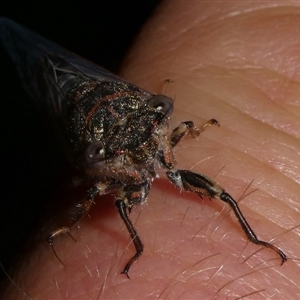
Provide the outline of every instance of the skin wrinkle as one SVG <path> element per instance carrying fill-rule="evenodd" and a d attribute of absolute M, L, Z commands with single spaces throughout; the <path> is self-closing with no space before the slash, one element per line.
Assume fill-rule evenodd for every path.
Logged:
<path fill-rule="evenodd" d="M 287 79 L 281 75 L 271 70 L 264 70 L 265 77 L 262 78 L 263 82 L 255 82 L 254 78 L 261 75 L 253 72 L 247 74 L 248 76 L 248 80 L 265 92 L 272 101 L 276 101 L 280 105 L 281 105 L 283 109 L 288 109 L 289 113 L 295 114 L 298 117 L 296 109 L 300 110 L 299 109 L 300 104 L 297 95 L 299 92 L 299 88 L 297 82 L 290 79 Z M 284 95 L 281 91 L 286 89 L 286 93 Z M 244 77 L 247 75 L 243 72 Z M 266 77 L 267 74 L 270 77 Z"/>
<path fill-rule="evenodd" d="M 234 75 L 244 79 L 246 81 L 254 87 L 266 95 L 266 97 L 270 99 L 270 102 L 274 103 L 274 101 L 276 101 L 276 96 L 275 98 L 273 94 L 267 93 L 268 91 L 262 87 L 262 85 L 258 82 L 256 82 L 248 77 L 245 76 L 245 72 L 244 71 L 251 72 L 251 68 L 249 71 L 249 69 L 245 70 L 246 69 L 232 69 L 232 70 L 234 73 Z M 287 108 L 283 106 L 281 102 L 277 102 L 276 103 L 282 110 L 286 110 L 290 113 L 294 114 L 298 121 L 299 117 L 296 114 L 295 108 L 294 110 L 287 110 Z M 277 76 L 281 76 L 281 75 L 271 70 L 269 71 L 272 72 Z M 285 77 L 281 80 L 289 79 L 284 76 L 281 77 Z M 283 86 L 283 88 L 288 88 L 287 86 Z M 292 134 L 287 131 L 286 133 L 288 134 Z M 293 132 L 294 135 L 296 135 L 296 132 Z M 235 70 L 239 71 L 237 72 L 235 72 Z M 243 72 L 238 72 L 241 71 L 242 70 Z M 288 82 L 285 83 L 288 84 Z M 290 83 L 293 84 L 293 83 L 294 82 Z M 257 76 L 257 71 L 256 74 Z"/>
<path fill-rule="evenodd" d="M 234 299 L 234 300 L 238 300 L 251 296 L 259 294 L 265 290 L 266 289 L 261 289 L 256 291 L 255 291 L 244 295 L 240 297 Z"/>
<path fill-rule="evenodd" d="M 292 161 L 289 168 L 287 164 L 286 163 L 285 159 L 283 156 L 281 163 L 277 162 L 277 165 L 272 164 L 274 168 L 281 171 L 282 169 L 279 168 L 285 166 L 284 170 L 283 168 L 284 173 L 290 177 L 288 178 L 293 178 L 298 182 L 297 178 L 298 174 L 297 159 L 296 161 L 297 157 L 294 158 L 294 164 Z M 283 151 L 279 149 L 276 153 L 276 148 L 273 147 L 271 143 L 270 143 L 273 153 L 268 156 L 270 156 L 269 160 L 269 164 L 271 164 L 274 157 L 278 157 L 278 155 Z M 276 140 L 278 139 L 278 135 L 279 134 L 275 133 L 279 131 L 282 134 L 286 134 L 292 137 L 291 135 L 285 132 L 283 132 L 277 128 L 272 126 L 271 130 L 274 130 L 273 134 L 274 138 L 273 142 L 276 144 Z M 240 109 L 241 115 L 244 115 L 243 120 L 243 122 L 246 122 L 245 117 L 246 116 L 251 119 L 253 119 L 253 116 L 243 112 L 244 111 Z M 255 150 L 256 145 L 259 146 L 259 145 L 256 141 L 256 143 L 257 144 L 246 147 L 253 152 L 253 150 Z M 222 143 L 222 145 L 227 146 L 229 146 L 228 145 L 223 138 Z M 262 126 L 268 126 L 272 124 L 261 123 Z M 245 152 L 245 144 L 243 144 L 241 150 L 242 148 Z M 249 139 L 250 140 L 254 140 L 250 134 Z M 247 155 L 251 155 L 251 152 L 247 151 Z M 295 151 L 293 151 L 295 155 L 296 155 Z M 231 105 L 231 106 L 236 108 L 236 107 Z M 259 119 L 257 121 L 261 122 Z M 264 147 L 266 147 L 265 144 Z"/>
<path fill-rule="evenodd" d="M 226 147 L 230 149 L 234 152 L 238 152 L 237 151 L 242 155 L 244 155 L 245 147 L 245 145 L 243 145 L 243 151 L 239 150 L 240 149 L 235 146 L 233 147 L 229 144 L 225 142 L 225 139 L 224 142 L 222 140 L 222 146 Z M 256 157 L 252 155 L 251 154 L 248 150 L 246 156 L 250 156 L 255 161 L 263 163 L 265 166 L 274 170 L 274 165 L 271 165 L 267 163 L 262 160 L 260 160 Z M 278 172 L 284 172 L 285 175 L 289 175 L 289 178 L 292 179 L 298 183 L 296 180 L 296 178 L 293 178 L 292 174 L 284 169 L 284 170 L 279 168 L 276 166 L 275 170 Z M 253 150 L 254 148 L 254 147 L 253 146 L 248 148 Z M 297 171 L 296 173 L 297 168 L 294 173 L 296 175 L 298 175 Z M 272 154 L 274 155 L 269 157 L 273 157 L 276 155 Z M 255 183 L 257 184 L 257 180 Z M 284 161 L 283 164 L 281 165 L 284 165 Z"/>
<path fill-rule="evenodd" d="M 234 32 L 229 32 L 231 33 L 227 36 L 222 36 L 221 40 L 223 44 L 222 45 L 223 47 L 226 46 L 231 48 L 232 49 L 235 49 L 235 52 L 230 54 L 229 57 L 235 57 L 235 59 L 240 56 L 241 58 L 242 56 L 241 63 L 244 64 L 244 59 L 245 55 L 238 55 L 241 54 L 241 49 L 240 51 L 238 50 L 242 48 L 244 49 L 245 48 L 245 44 L 240 44 L 240 48 L 238 45 L 236 45 L 240 43 L 237 41 L 241 40 L 241 36 L 236 36 L 235 40 L 233 37 Z M 278 48 L 278 42 L 276 39 L 273 43 L 273 44 L 272 51 L 268 52 L 267 55 L 271 57 L 274 57 L 276 50 L 280 55 L 280 48 Z M 251 49 L 256 48 L 253 44 L 253 39 L 249 39 L 249 43 L 247 48 Z M 287 65 L 290 67 L 287 69 L 291 69 L 290 66 L 295 64 L 288 64 L 285 62 L 283 62 L 283 65 Z M 201 24 L 201 29 L 199 30 L 205 30 L 202 28 L 206 26 L 209 24 Z M 253 59 L 257 55 L 254 50 L 254 54 L 252 54 Z M 211 39 L 211 37 L 206 35 L 205 39 Z M 228 64 L 232 66 L 232 62 L 230 59 Z M 257 62 L 253 61 L 255 65 L 260 64 L 260 63 L 256 61 Z M 216 31 L 212 30 L 210 31 L 214 32 L 216 36 L 217 35 Z M 281 61 L 277 59 L 277 60 L 273 61 L 273 65 L 275 61 L 276 62 Z M 267 23 L 266 25 L 268 25 L 272 28 L 271 24 Z M 223 51 L 228 55 L 229 51 Z M 242 18 L 243 22 L 245 22 L 247 22 L 247 18 L 246 21 Z M 256 35 L 254 30 L 252 35 Z M 292 43 L 295 43 L 295 40 L 292 40 Z M 198 30 L 193 27 L 192 28 L 194 30 Z M 227 26 L 232 26 L 229 24 L 227 24 Z M 266 45 L 266 46 L 270 47 L 271 45 Z M 246 16 L 250 18 L 252 16 Z M 236 20 L 234 20 L 234 23 L 236 23 Z M 261 55 L 259 55 L 259 56 L 261 60 Z M 233 48 L 232 43 L 235 47 Z M 284 17 L 284 16 L 279 15 L 279 16 Z M 279 21 L 276 21 L 276 25 L 277 23 Z M 267 57 L 266 55 L 263 59 Z M 278 68 L 275 69 L 278 71 Z M 226 64 L 226 60 L 225 58 L 225 62 Z M 184 44 L 183 42 L 180 43 Z M 241 17 L 240 14 L 239 17 Z M 224 63 L 224 61 L 221 62 Z M 250 35 L 251 37 L 251 32 Z"/>
<path fill-rule="evenodd" d="M 295 173 L 297 172 L 292 172 L 294 173 L 289 175 L 291 176 L 297 174 Z M 294 169 L 296 167 L 293 163 L 292 166 Z M 284 132 L 287 134 L 289 133 Z M 251 115 L 251 117 L 252 117 L 252 116 Z M 278 128 L 277 127 L 277 129 L 278 129 Z M 250 135 L 250 137 L 251 137 L 251 136 Z M 284 166 L 284 163 L 283 164 Z"/>
<path fill-rule="evenodd" d="M 248 81 L 247 78 L 240 76 L 238 75 L 240 74 L 235 74 L 233 75 L 244 79 L 246 83 L 247 82 L 248 82 L 256 89 L 267 96 L 263 90 L 258 87 L 253 85 L 252 82 Z M 249 111 L 246 111 L 238 110 L 242 113 L 252 118 L 256 117 L 251 113 L 250 115 Z M 217 99 L 218 98 L 211 93 L 206 90 L 206 91 L 203 89 L 200 91 L 204 92 L 204 91 L 209 95 L 213 96 Z M 231 104 L 229 103 L 231 102 L 226 102 L 232 107 L 234 107 L 238 109 L 237 107 Z M 276 105 L 282 109 L 283 109 L 277 102 L 275 105 Z M 291 134 L 286 131 L 285 133 L 290 135 Z M 274 102 L 272 104 L 270 100 L 270 105 L 273 104 L 274 107 Z M 224 98 L 221 100 L 225 101 L 226 99 Z M 191 86 L 195 88 L 194 84 L 193 86 L 192 84 Z M 280 128 L 276 128 L 279 130 L 280 130 Z M 261 122 L 259 119 L 257 120 Z M 265 125 L 265 122 L 264 123 Z"/>
<path fill-rule="evenodd" d="M 177 285 L 178 285 L 182 282 L 186 283 L 188 281 L 185 279 L 188 279 L 192 277 L 196 274 L 200 273 L 205 272 L 208 270 L 212 270 L 216 268 L 216 266 L 212 266 L 205 268 L 193 273 L 187 277 L 183 279 L 181 279 L 182 275 L 183 275 L 189 271 L 189 270 L 206 261 L 209 260 L 215 256 L 219 255 L 221 253 L 216 253 L 212 255 L 208 257 L 207 257 L 199 262 L 196 263 L 192 266 L 190 266 L 186 269 L 180 272 L 182 273 L 179 274 L 174 276 L 174 278 L 170 280 L 165 290 L 161 291 L 161 293 L 159 296 L 160 299 L 167 299 L 169 290 L 170 290 L 170 294 L 172 292 L 172 288 Z"/>

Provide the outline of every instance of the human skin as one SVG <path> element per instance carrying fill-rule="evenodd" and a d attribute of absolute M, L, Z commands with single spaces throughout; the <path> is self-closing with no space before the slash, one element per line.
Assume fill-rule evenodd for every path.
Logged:
<path fill-rule="evenodd" d="M 55 228 L 52 222 L 42 225 L 44 231 L 36 233 L 38 240 L 26 254 L 13 279 L 20 289 L 33 299 L 230 299 L 297 299 L 300 295 L 298 282 L 300 275 L 297 245 L 299 244 L 300 174 L 299 143 L 300 131 L 300 42 L 299 38 L 300 18 L 300 2 L 257 2 L 169 1 L 162 4 L 144 28 L 124 64 L 121 77 L 153 93 L 164 93 L 174 98 L 175 109 L 171 122 L 173 128 L 182 120 L 193 120 L 198 127 L 213 117 L 222 125 L 208 127 L 197 139 L 186 137 L 174 150 L 180 168 L 203 173 L 213 178 L 235 198 L 248 221 L 259 238 L 273 243 L 286 253 L 288 261 L 280 267 L 281 261 L 275 252 L 250 243 L 226 204 L 180 191 L 167 182 L 161 171 L 151 190 L 147 204 L 136 208 L 130 215 L 145 246 L 144 254 L 130 269 L 130 280 L 119 273 L 135 251 L 111 198 L 98 198 L 88 217 L 81 219 L 80 227 L 72 230 L 76 243 L 67 236 L 56 238 L 55 249 L 65 266 L 59 262 L 48 245 L 40 238 Z M 25 295 L 9 283 L 3 299 L 26 299 Z M 174 83 L 163 86 L 164 79 L 172 79 Z"/>

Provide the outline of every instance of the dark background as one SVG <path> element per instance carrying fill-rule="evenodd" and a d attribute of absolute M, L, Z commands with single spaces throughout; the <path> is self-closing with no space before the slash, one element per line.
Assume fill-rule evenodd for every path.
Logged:
<path fill-rule="evenodd" d="M 16 255 L 30 234 L 50 198 L 52 191 L 58 180 L 64 165 L 64 159 L 52 136 L 30 98 L 24 92 L 17 73 L 4 48 L 0 44 L 0 100 L 1 164 L 0 233 L 0 261 L 7 270 Z M 76 53 L 116 73 L 122 60 L 143 24 L 151 15 L 161 0 L 155 0 L 137 1 L 131 0 L 122 1 L 118 0 L 92 1 L 39 1 L 2 1 L 0 5 L 0 16 L 9 18 L 39 33 L 43 36 Z M 3 274 L 0 270 L 0 279 Z"/>

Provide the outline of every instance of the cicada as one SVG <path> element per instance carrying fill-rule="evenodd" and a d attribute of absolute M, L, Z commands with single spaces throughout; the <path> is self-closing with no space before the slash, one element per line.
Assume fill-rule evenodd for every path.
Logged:
<path fill-rule="evenodd" d="M 195 193 L 202 197 L 216 198 L 229 204 L 249 240 L 256 244 L 272 249 L 281 257 L 282 264 L 287 260 L 286 255 L 273 244 L 258 239 L 243 215 L 236 201 L 221 187 L 206 175 L 178 168 L 173 152 L 174 147 L 189 133 L 196 138 L 208 125 L 219 124 L 214 118 L 210 120 L 200 128 L 196 127 L 192 121 L 181 122 L 175 129 L 171 130 L 169 124 L 175 102 L 169 97 L 148 92 L 124 80 L 91 62 L 72 53 L 52 42 L 8 19 L 0 18 L 1 39 L 15 64 L 25 88 L 41 109 L 46 111 L 62 142 L 66 156 L 72 165 L 82 171 L 82 182 L 90 182 L 93 186 L 87 193 L 85 199 L 76 205 L 68 224 L 50 233 L 47 241 L 53 247 L 54 238 L 71 230 L 90 209 L 98 196 L 113 194 L 115 201 L 115 205 L 129 233 L 135 247 L 135 253 L 125 266 L 122 272 L 128 276 L 131 265 L 143 254 L 144 246 L 129 216 L 133 207 L 146 201 L 158 168 L 163 169 L 168 179 L 179 189 Z"/>

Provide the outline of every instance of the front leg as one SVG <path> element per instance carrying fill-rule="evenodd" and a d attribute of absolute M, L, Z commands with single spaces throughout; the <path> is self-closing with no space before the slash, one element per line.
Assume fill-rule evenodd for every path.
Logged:
<path fill-rule="evenodd" d="M 216 125 L 220 126 L 219 122 L 215 119 L 211 119 L 205 123 L 201 128 L 197 128 L 192 121 L 181 122 L 172 132 L 169 139 L 163 141 L 163 146 L 158 152 L 158 160 L 160 161 L 161 165 L 167 172 L 169 179 L 177 186 L 181 189 L 183 188 L 182 183 L 179 172 L 177 169 L 176 162 L 172 149 L 182 140 L 185 135 L 189 134 L 193 137 L 199 136 L 201 132 L 203 132 L 207 127 L 212 125 Z"/>
<path fill-rule="evenodd" d="M 207 121 L 201 128 L 197 128 L 192 121 L 186 121 L 181 123 L 172 131 L 171 136 L 171 145 L 173 149 L 181 140 L 184 136 L 188 134 L 192 135 L 192 137 L 196 137 L 200 135 L 200 133 L 204 131 L 206 127 L 213 125 L 217 125 L 220 126 L 219 122 L 214 119 Z"/>
<path fill-rule="evenodd" d="M 129 279 L 130 278 L 128 274 L 131 266 L 142 254 L 144 249 L 143 243 L 142 242 L 138 235 L 136 230 L 129 217 L 129 210 L 124 200 L 119 199 L 115 201 L 115 204 L 123 221 L 126 226 L 127 229 L 134 244 L 136 251 L 135 255 L 129 260 L 124 269 L 122 273 L 126 275 Z"/>
<path fill-rule="evenodd" d="M 108 182 L 96 184 L 93 188 L 89 190 L 85 199 L 80 202 L 75 204 L 68 212 L 70 216 L 69 220 L 68 220 L 67 224 L 51 232 L 47 239 L 48 244 L 52 247 L 54 254 L 60 262 L 64 265 L 64 264 L 58 256 L 53 246 L 54 239 L 58 236 L 68 233 L 72 237 L 70 234 L 71 229 L 87 214 L 91 207 L 94 202 L 94 198 L 99 195 L 99 196 L 104 195 L 109 193 L 118 187 L 115 182 L 111 181 L 106 181 Z"/>
<path fill-rule="evenodd" d="M 80 221 L 83 216 L 87 214 L 91 207 L 94 202 L 94 198 L 98 195 L 100 191 L 98 187 L 93 187 L 88 193 L 87 197 L 80 203 L 78 203 L 73 207 L 71 213 L 70 211 L 71 216 L 69 222 L 65 226 L 61 227 L 50 233 L 50 234 L 47 239 L 48 244 L 50 245 L 54 254 L 59 261 L 64 265 L 64 264 L 57 254 L 53 246 L 54 239 L 58 236 L 59 236 L 66 233 L 70 235 L 70 230 Z"/>
<path fill-rule="evenodd" d="M 129 279 L 129 270 L 132 264 L 142 255 L 144 248 L 143 244 L 136 230 L 129 217 L 129 212 L 130 214 L 132 208 L 137 204 L 143 203 L 146 199 L 148 195 L 150 189 L 151 183 L 150 179 L 144 183 L 140 185 L 133 185 L 127 186 L 120 192 L 115 204 L 122 219 L 127 229 L 134 244 L 136 251 L 135 255 L 129 260 L 124 269 L 122 273 L 126 275 Z"/>
<path fill-rule="evenodd" d="M 191 192 L 197 193 L 200 197 L 205 196 L 212 198 L 219 199 L 229 204 L 231 208 L 236 216 L 243 230 L 250 241 L 256 244 L 258 244 L 271 249 L 277 253 L 281 257 L 282 265 L 287 259 L 286 255 L 277 247 L 267 242 L 258 239 L 256 235 L 246 220 L 241 211 L 239 207 L 237 202 L 222 188 L 218 184 L 208 177 L 202 174 L 193 172 L 188 170 L 178 170 L 175 172 L 167 172 L 168 177 L 171 181 L 177 185 L 179 178 L 181 183 L 179 187 Z"/>

